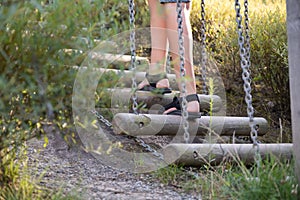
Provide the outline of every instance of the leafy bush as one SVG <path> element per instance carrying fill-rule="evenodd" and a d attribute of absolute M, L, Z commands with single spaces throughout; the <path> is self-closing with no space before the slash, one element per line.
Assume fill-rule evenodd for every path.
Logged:
<path fill-rule="evenodd" d="M 54 124 L 65 132 L 72 131 L 71 94 L 76 72 L 71 66 L 80 65 L 87 52 L 97 45 L 95 39 L 102 40 L 118 33 L 129 29 L 128 11 L 127 2 L 115 0 L 90 1 L 82 0 L 73 1 L 63 0 L 56 1 L 36 0 L 28 1 L 1 1 L 0 6 L 0 79 L 0 125 L 1 129 L 0 138 L 0 180 L 1 186 L 8 184 L 13 180 L 14 174 L 6 173 L 10 164 L 16 157 L 16 152 L 26 139 L 43 134 L 43 125 Z M 83 51 L 83 54 L 73 51 L 66 53 L 65 49 L 77 49 Z M 145 13 L 145 6 L 140 8 L 138 15 Z M 137 15 L 138 20 L 144 18 Z M 144 1 L 136 2 L 142 5 Z"/>
<path fill-rule="evenodd" d="M 283 120 L 285 126 L 283 131 L 285 135 L 291 135 L 290 130 L 290 112 L 288 62 L 287 45 L 285 1 L 268 1 L 258 0 L 249 2 L 250 35 L 251 55 L 251 68 L 253 105 L 255 109 L 255 116 L 261 116 L 267 118 L 271 125 L 270 132 L 276 132 L 278 137 L 279 118 Z M 243 82 L 241 76 L 240 59 L 239 54 L 237 29 L 235 9 L 233 1 L 208 1 L 206 4 L 206 17 L 207 41 L 208 51 L 218 65 L 218 67 L 221 73 L 227 94 L 227 114 L 230 115 L 246 116 L 246 104 L 244 100 Z M 192 23 L 194 36 L 196 40 L 200 40 L 201 22 L 200 1 L 194 1 L 193 11 L 191 19 Z M 289 142 L 291 137 L 287 137 L 286 142 Z M 243 14 L 243 8 L 240 13 Z"/>

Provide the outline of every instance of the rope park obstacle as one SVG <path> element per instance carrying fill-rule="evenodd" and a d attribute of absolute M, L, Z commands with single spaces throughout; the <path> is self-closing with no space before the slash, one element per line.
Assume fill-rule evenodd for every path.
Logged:
<path fill-rule="evenodd" d="M 118 134 L 131 136 L 144 147 L 149 152 L 163 160 L 168 164 L 175 162 L 179 164 L 191 166 L 201 166 L 205 164 L 216 165 L 226 160 L 241 161 L 247 164 L 251 164 L 255 163 L 259 166 L 259 161 L 271 154 L 281 159 L 290 159 L 292 156 L 292 144 L 260 144 L 257 137 L 267 133 L 268 129 L 268 124 L 266 119 L 259 117 L 254 117 L 254 109 L 252 105 L 250 70 L 250 44 L 248 10 L 248 1 L 244 0 L 245 12 L 245 29 L 243 30 L 240 4 L 238 0 L 235 1 L 235 5 L 239 47 L 240 51 L 241 65 L 243 72 L 242 77 L 244 81 L 245 101 L 247 105 L 247 111 L 248 117 L 217 116 L 214 114 L 222 109 L 223 101 L 218 95 L 213 94 L 209 94 L 209 86 L 206 74 L 208 61 L 205 43 L 205 5 L 204 0 L 201 1 L 201 20 L 202 24 L 201 33 L 201 70 L 203 89 L 203 94 L 199 94 L 201 112 L 209 115 L 196 119 L 188 120 L 188 113 L 186 110 L 186 106 L 182 105 L 182 116 L 168 115 L 163 115 L 158 113 L 159 108 L 154 107 L 158 105 L 162 106 L 166 105 L 172 101 L 173 97 L 177 95 L 178 90 L 171 94 L 157 95 L 144 91 L 137 91 L 137 83 L 145 79 L 146 73 L 136 68 L 143 66 L 141 70 L 145 70 L 145 66 L 149 67 L 149 61 L 145 58 L 136 56 L 135 35 L 134 0 L 128 0 L 129 4 L 130 22 L 130 49 L 131 55 L 97 54 L 91 54 L 92 58 L 97 60 L 97 64 L 103 64 L 108 62 L 117 62 L 124 66 L 124 63 L 128 63 L 129 70 L 98 68 L 97 70 L 103 73 L 123 74 L 120 80 L 125 88 L 112 88 L 108 89 L 109 95 L 113 96 L 113 100 L 112 105 L 116 105 L 116 110 L 112 122 L 106 119 L 98 112 L 92 109 L 97 118 L 102 124 L 113 129 L 114 133 Z M 183 44 L 181 6 L 181 0 L 177 1 L 179 46 L 179 52 L 181 60 L 180 64 L 181 86 L 184 94 L 186 93 L 185 88 L 184 49 Z M 158 151 L 145 143 L 142 139 L 149 136 L 169 136 L 173 137 L 172 143 L 167 145 Z M 212 142 L 212 138 L 219 138 L 223 136 L 249 136 L 253 144 L 231 144 L 217 143 Z M 179 89 L 176 80 L 175 74 L 168 74 L 167 76 L 173 89 Z M 207 143 L 193 143 L 193 139 L 199 136 L 209 138 Z M 120 106 L 131 104 L 130 112 L 120 112 Z M 144 105 L 144 114 L 139 111 L 141 105 Z M 182 102 L 186 104 L 185 95 Z M 80 137 L 84 140 L 88 139 Z M 95 138 L 90 140 L 95 141 Z"/>

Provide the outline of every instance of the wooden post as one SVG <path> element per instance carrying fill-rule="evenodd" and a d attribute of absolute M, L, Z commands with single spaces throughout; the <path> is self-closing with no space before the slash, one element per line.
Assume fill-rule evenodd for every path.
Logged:
<path fill-rule="evenodd" d="M 287 22 L 288 44 L 289 70 L 290 86 L 291 108 L 292 123 L 293 141 L 293 147 L 295 158 L 296 175 L 298 179 L 298 186 L 300 183 L 300 92 L 299 94 L 300 88 L 300 0 L 286 0 L 287 8 Z"/>

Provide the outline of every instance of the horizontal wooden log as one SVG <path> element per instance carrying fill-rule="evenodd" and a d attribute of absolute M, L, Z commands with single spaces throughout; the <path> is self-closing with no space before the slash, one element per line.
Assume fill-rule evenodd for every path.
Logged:
<path fill-rule="evenodd" d="M 105 68 L 90 68 L 86 66 L 73 66 L 72 68 L 76 70 L 84 70 L 88 69 L 99 73 L 99 76 L 106 75 L 110 75 L 112 79 L 115 79 L 117 75 L 118 79 L 118 85 L 116 85 L 116 87 L 129 88 L 131 88 L 132 84 L 133 71 L 129 70 L 121 70 Z M 177 81 L 176 75 L 171 73 L 172 74 L 167 74 L 167 77 L 169 81 L 170 86 L 173 90 L 177 90 L 178 91 L 179 89 Z M 137 70 L 135 74 L 135 81 L 138 83 L 142 82 L 145 78 L 146 72 L 144 72 L 148 70 L 141 71 Z"/>
<path fill-rule="evenodd" d="M 131 88 L 132 82 L 133 72 L 129 70 L 124 70 L 106 69 L 100 69 L 101 72 L 105 73 L 113 73 L 120 76 L 119 82 L 122 87 L 127 87 Z M 177 85 L 176 75 L 174 74 L 167 74 L 167 78 L 169 79 L 170 87 L 174 90 L 179 90 L 178 83 Z M 137 83 L 138 83 L 142 82 L 145 78 L 146 72 L 141 72 L 137 71 L 135 75 L 135 79 Z"/>
<path fill-rule="evenodd" d="M 182 137 L 184 133 L 182 123 L 183 125 L 182 116 L 168 115 L 146 114 L 141 114 L 137 115 L 129 113 L 119 113 L 114 116 L 113 123 L 114 129 L 117 133 L 122 134 L 126 134 L 134 136 L 166 135 L 171 136 L 178 136 Z M 241 117 L 205 116 L 201 116 L 203 117 L 193 120 L 189 120 L 189 133 L 191 138 L 198 136 L 205 136 L 209 134 L 217 136 L 230 136 L 234 135 L 239 136 L 249 136 L 250 132 L 249 121 L 249 117 Z M 267 121 L 263 118 L 254 118 L 254 123 L 258 130 L 258 135 L 264 135 L 268 129 L 268 125 Z"/>
<path fill-rule="evenodd" d="M 164 157 L 169 164 L 174 162 L 188 166 L 194 166 L 199 167 L 205 165 L 217 165 L 225 161 L 230 161 L 237 162 L 241 161 L 245 164 L 253 164 L 255 161 L 256 148 L 251 144 L 168 144 L 163 150 Z M 269 155 L 273 155 L 282 160 L 291 159 L 293 154 L 293 145 L 287 143 L 285 144 L 259 144 L 259 151 L 262 158 L 263 159 Z"/>
<path fill-rule="evenodd" d="M 130 70 L 118 70 L 114 69 L 96 68 L 92 68 L 92 70 L 99 73 L 99 77 L 100 76 L 104 74 L 112 74 L 119 77 L 118 83 L 120 83 L 116 86 L 120 87 L 124 87 L 131 88 L 132 82 L 133 72 Z M 170 87 L 174 90 L 179 90 L 178 85 L 176 81 L 176 75 L 174 74 L 167 74 L 168 80 L 169 78 Z M 141 72 L 137 71 L 135 75 L 135 79 L 137 83 L 138 83 L 142 82 L 145 78 L 146 72 Z M 73 66 L 73 69 L 80 70 L 78 69 L 83 70 L 88 69 L 88 67 L 84 66 Z"/>
<path fill-rule="evenodd" d="M 97 63 L 97 67 L 100 68 L 116 69 L 121 70 L 129 70 L 131 67 L 131 56 L 129 55 L 122 55 L 106 53 L 92 52 L 88 54 L 85 52 L 81 50 L 75 49 L 62 49 L 62 53 L 63 52 L 69 55 L 77 54 L 81 54 L 86 57 L 84 58 L 86 59 L 90 59 L 87 61 L 93 61 Z M 137 56 L 136 59 L 136 66 L 135 66 L 137 71 L 146 71 L 150 68 L 149 67 L 150 64 L 148 59 L 144 57 L 141 57 Z"/>
<path fill-rule="evenodd" d="M 136 91 L 137 99 L 138 104 L 143 104 L 146 108 L 150 109 L 151 113 L 154 113 L 163 106 L 168 104 L 172 102 L 174 96 L 179 94 L 179 92 L 174 92 L 170 94 L 161 95 L 157 95 L 153 94 L 150 92 L 141 91 Z M 108 89 L 108 94 L 111 98 L 111 107 L 114 108 L 118 108 L 122 107 L 127 106 L 131 107 L 132 103 L 131 104 L 132 91 L 130 88 L 126 88 L 120 89 L 117 88 L 113 89 Z M 198 96 L 200 100 L 200 107 L 201 111 L 209 112 L 212 107 L 212 112 L 218 112 L 222 107 L 222 101 L 220 97 L 216 95 L 206 95 L 198 94 Z M 210 102 L 212 102 L 212 106 L 210 109 Z"/>
<path fill-rule="evenodd" d="M 130 69 L 131 67 L 131 56 L 129 55 L 122 55 L 105 53 L 91 52 L 89 56 L 90 56 L 90 59 L 95 60 L 97 61 L 100 66 L 100 67 L 116 69 Z M 136 70 L 139 71 L 144 71 L 148 70 L 150 64 L 148 59 L 144 57 L 142 57 L 136 56 Z"/>

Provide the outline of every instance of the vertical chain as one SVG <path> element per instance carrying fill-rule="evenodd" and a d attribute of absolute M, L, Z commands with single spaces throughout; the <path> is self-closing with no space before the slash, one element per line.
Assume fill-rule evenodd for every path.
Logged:
<path fill-rule="evenodd" d="M 245 0 L 244 3 L 245 10 L 244 13 L 245 18 L 244 22 L 245 26 L 245 54 L 247 62 L 248 68 L 249 66 L 248 70 L 250 71 L 250 65 L 251 67 L 250 58 L 250 36 L 249 32 L 250 34 L 249 26 L 248 5 L 248 0 Z"/>
<path fill-rule="evenodd" d="M 138 114 L 138 107 L 136 89 L 137 91 L 137 85 L 135 77 L 136 75 L 136 55 L 135 36 L 135 13 L 134 9 L 135 3 L 134 5 L 134 0 L 128 0 L 129 5 L 130 23 L 130 41 L 131 59 L 131 69 L 133 74 L 132 77 L 132 88 L 133 92 L 132 97 L 133 104 L 132 105 L 132 109 L 135 114 Z"/>
<path fill-rule="evenodd" d="M 206 82 L 206 67 L 207 61 L 206 44 L 206 28 L 205 11 L 205 1 L 203 0 L 201 0 L 201 28 L 200 32 L 201 40 L 201 73 L 203 84 L 203 92 L 204 94 L 208 94 Z"/>
<path fill-rule="evenodd" d="M 240 0 L 236 0 L 235 3 L 236 16 L 237 28 L 238 36 L 239 36 L 238 40 L 241 60 L 242 76 L 243 82 L 244 80 L 245 101 L 247 105 L 247 112 L 249 119 L 249 125 L 251 129 L 250 136 L 252 140 L 253 144 L 256 149 L 256 152 L 255 159 L 258 165 L 259 165 L 259 148 L 258 141 L 257 139 L 258 135 L 254 122 L 254 109 L 252 105 L 251 85 L 250 70 L 250 43 L 249 28 L 248 7 L 248 2 L 249 1 L 245 0 L 245 27 L 246 41 L 246 45 L 243 35 L 242 17 L 240 13 L 241 7 L 239 1 Z"/>
<path fill-rule="evenodd" d="M 186 90 L 186 82 L 185 77 L 186 73 L 184 65 L 185 65 L 184 52 L 184 45 L 183 30 L 182 23 L 183 19 L 182 14 L 182 4 L 181 0 L 177 0 L 177 10 L 176 8 L 177 13 L 178 31 L 178 42 L 179 46 L 180 66 L 180 74 L 181 86 L 181 90 L 182 98 L 183 98 L 181 107 L 182 107 L 183 126 L 184 130 L 184 139 L 186 143 L 188 143 L 190 139 L 190 135 L 188 129 L 189 129 L 188 114 L 187 109 Z"/>
<path fill-rule="evenodd" d="M 244 0 L 244 5 L 245 9 L 244 13 L 245 19 L 244 23 L 245 25 L 245 54 L 247 62 L 248 70 L 250 72 L 251 63 L 250 58 L 251 53 L 250 40 L 249 18 L 248 0 Z M 255 160 L 258 167 L 260 164 L 260 158 L 261 160 L 260 154 L 258 138 L 258 133 L 253 120 L 254 114 L 254 110 L 252 107 L 252 113 L 253 111 L 252 118 L 252 122 L 250 119 L 251 134 L 251 138 L 255 147 L 256 147 L 256 151 Z M 251 88 L 250 91 L 251 93 Z"/>

